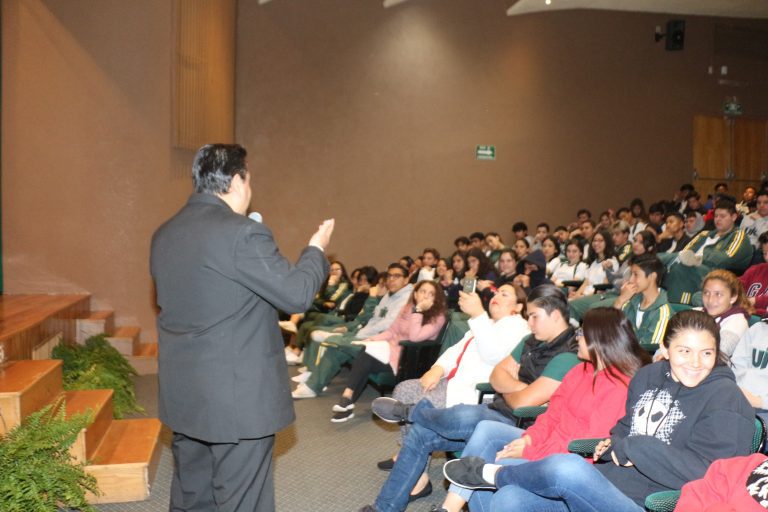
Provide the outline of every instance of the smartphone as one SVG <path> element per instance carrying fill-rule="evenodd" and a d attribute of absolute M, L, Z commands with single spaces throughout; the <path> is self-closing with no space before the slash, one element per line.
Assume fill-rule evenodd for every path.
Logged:
<path fill-rule="evenodd" d="M 473 293 L 476 291 L 477 279 L 475 278 L 465 278 L 463 281 L 463 291 L 466 293 Z"/>

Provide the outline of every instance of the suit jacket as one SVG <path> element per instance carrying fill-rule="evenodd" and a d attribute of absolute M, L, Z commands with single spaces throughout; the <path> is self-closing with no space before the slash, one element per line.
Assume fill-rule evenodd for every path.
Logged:
<path fill-rule="evenodd" d="M 228 443 L 271 435 L 294 421 L 283 342 L 278 325 L 277 308 L 289 312 L 302 312 L 309 308 L 328 271 L 329 265 L 322 251 L 314 246 L 305 248 L 296 264 L 292 265 L 279 252 L 267 227 L 233 211 L 224 201 L 211 194 L 193 194 L 185 206 L 155 232 L 152 240 L 150 266 L 157 289 L 159 350 L 159 418 L 174 431 L 207 442 Z"/>

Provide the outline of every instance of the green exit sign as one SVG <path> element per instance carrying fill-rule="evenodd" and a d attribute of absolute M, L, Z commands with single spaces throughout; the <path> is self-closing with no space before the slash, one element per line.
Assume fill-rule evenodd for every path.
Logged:
<path fill-rule="evenodd" d="M 476 145 L 476 160 L 496 160 L 496 153 L 495 146 L 491 145 Z"/>

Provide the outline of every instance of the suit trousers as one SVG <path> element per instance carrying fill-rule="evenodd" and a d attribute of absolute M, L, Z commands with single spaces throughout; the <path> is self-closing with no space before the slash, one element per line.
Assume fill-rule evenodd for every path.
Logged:
<path fill-rule="evenodd" d="M 254 439 L 243 439 L 236 443 L 210 443 L 194 439 L 178 433 L 173 433 L 172 450 L 174 458 L 174 470 L 171 488 L 170 512 L 274 512 L 275 506 L 272 458 L 275 435 Z"/>

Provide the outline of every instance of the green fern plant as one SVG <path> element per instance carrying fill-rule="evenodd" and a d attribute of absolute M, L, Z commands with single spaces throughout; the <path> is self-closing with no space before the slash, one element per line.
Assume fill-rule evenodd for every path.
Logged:
<path fill-rule="evenodd" d="M 26 417 L 24 422 L 0 438 L 0 507 L 1 512 L 42 512 L 57 511 L 61 507 L 74 508 L 84 512 L 96 510 L 84 499 L 88 490 L 95 495 L 100 494 L 94 477 L 83 470 L 83 465 L 75 462 L 69 451 L 78 434 L 89 422 L 89 415 L 75 415 L 69 418 L 65 416 L 64 403 L 61 399 Z"/>
<path fill-rule="evenodd" d="M 113 416 L 118 419 L 131 412 L 143 412 L 144 410 L 136 401 L 134 384 L 131 379 L 137 372 L 121 353 L 109 344 L 104 333 L 90 338 L 83 345 L 69 345 L 61 344 L 54 348 L 52 357 L 63 360 L 64 389 L 69 390 L 113 389 Z"/>

